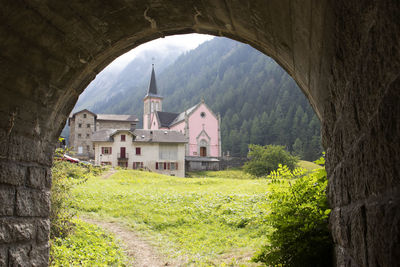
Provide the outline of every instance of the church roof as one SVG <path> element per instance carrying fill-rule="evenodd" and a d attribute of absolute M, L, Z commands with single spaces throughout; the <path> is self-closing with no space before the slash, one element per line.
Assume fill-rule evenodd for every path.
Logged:
<path fill-rule="evenodd" d="M 199 103 L 197 104 L 183 112 L 182 112 L 179 114 L 178 115 L 170 124 L 170 126 L 171 126 L 180 122 L 184 120 L 185 118 L 185 114 L 189 115 L 190 114 L 201 104 Z"/>
<path fill-rule="evenodd" d="M 157 97 L 162 98 L 160 97 L 162 96 L 158 95 L 158 91 L 156 81 L 154 69 L 154 65 L 152 65 L 152 69 L 150 81 L 147 93 L 145 97 L 151 96 L 153 97 Z"/>
<path fill-rule="evenodd" d="M 178 113 L 164 112 L 158 111 L 157 114 L 160 124 L 161 127 L 169 127 L 170 125 L 179 114 Z"/>

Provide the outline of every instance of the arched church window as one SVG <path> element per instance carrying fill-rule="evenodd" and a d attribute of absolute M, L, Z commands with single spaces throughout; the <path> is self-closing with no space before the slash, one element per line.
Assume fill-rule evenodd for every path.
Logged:
<path fill-rule="evenodd" d="M 160 103 L 156 102 L 156 111 L 159 111 L 159 104 Z"/>
<path fill-rule="evenodd" d="M 154 102 L 152 100 L 151 105 L 151 112 L 154 112 Z"/>

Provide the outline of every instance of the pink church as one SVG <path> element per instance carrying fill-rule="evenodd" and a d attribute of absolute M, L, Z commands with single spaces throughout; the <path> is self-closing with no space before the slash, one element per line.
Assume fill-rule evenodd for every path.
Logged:
<path fill-rule="evenodd" d="M 187 170 L 203 170 L 207 169 L 214 170 L 219 169 L 219 162 L 218 158 L 221 157 L 221 144 L 220 121 L 220 116 L 215 114 L 204 102 L 204 100 L 192 107 L 180 113 L 162 112 L 162 105 L 163 97 L 158 94 L 154 69 L 153 65 L 149 86 L 147 93 L 144 99 L 143 128 L 149 130 L 161 130 L 177 131 L 182 133 L 186 136 L 187 140 L 185 156 L 186 166 Z"/>

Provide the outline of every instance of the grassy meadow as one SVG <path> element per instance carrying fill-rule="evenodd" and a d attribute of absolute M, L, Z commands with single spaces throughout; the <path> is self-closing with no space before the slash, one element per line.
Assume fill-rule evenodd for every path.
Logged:
<path fill-rule="evenodd" d="M 76 219 L 73 222 L 75 226 L 74 231 L 64 238 L 56 238 L 51 240 L 51 253 L 50 266 L 125 266 L 129 263 L 124 252 L 119 243 L 114 236 L 98 227 L 94 225 L 86 223 L 80 220 Z"/>
<path fill-rule="evenodd" d="M 230 266 L 250 266 L 255 264 L 248 261 L 254 253 L 266 243 L 266 235 L 270 229 L 263 221 L 268 208 L 265 197 L 268 192 L 268 182 L 264 179 L 253 179 L 239 170 L 215 172 L 206 172 L 199 174 L 200 178 L 182 178 L 166 176 L 153 173 L 130 170 L 120 170 L 108 178 L 93 178 L 72 190 L 76 200 L 75 207 L 82 215 L 104 220 L 120 222 L 145 235 L 151 239 L 154 245 L 171 258 L 178 259 L 188 265 L 199 266 Z"/>

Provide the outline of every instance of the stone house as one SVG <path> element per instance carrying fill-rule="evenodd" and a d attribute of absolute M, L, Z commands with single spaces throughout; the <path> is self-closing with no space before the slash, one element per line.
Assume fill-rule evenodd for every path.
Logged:
<path fill-rule="evenodd" d="M 185 155 L 187 170 L 219 170 L 219 157 L 221 157 L 221 137 L 220 126 L 221 120 L 220 116 L 215 114 L 204 102 L 204 100 L 190 108 L 180 113 L 162 112 L 162 104 L 163 98 L 158 92 L 154 69 L 153 65 L 149 86 L 147 93 L 144 98 L 143 129 L 176 131 L 184 134 L 188 141 L 185 148 Z"/>
<path fill-rule="evenodd" d="M 68 124 L 70 128 L 69 147 L 71 150 L 75 152 L 76 156 L 81 159 L 94 159 L 94 147 L 91 139 L 94 132 L 103 129 L 127 129 L 134 128 L 139 120 L 136 116 L 132 115 L 101 114 L 97 114 L 85 109 L 84 109 L 73 114 L 69 117 Z"/>
<path fill-rule="evenodd" d="M 186 139 L 183 134 L 175 131 L 155 130 L 132 129 L 128 130 L 122 129 L 103 129 L 93 133 L 92 140 L 94 145 L 95 165 L 106 165 L 119 166 L 131 169 L 143 169 L 148 170 L 162 174 L 183 177 L 185 176 L 185 149 Z"/>

